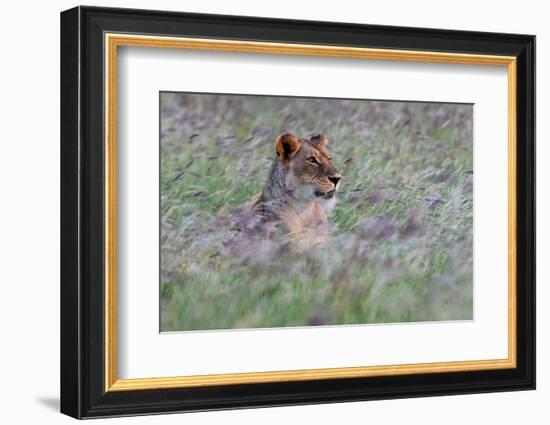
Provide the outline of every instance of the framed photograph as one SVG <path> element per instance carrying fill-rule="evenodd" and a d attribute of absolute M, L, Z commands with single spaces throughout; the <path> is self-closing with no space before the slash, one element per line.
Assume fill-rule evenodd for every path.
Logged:
<path fill-rule="evenodd" d="M 61 412 L 80 418 L 535 389 L 535 36 L 119 9 L 79 7 L 61 13 L 61 225 Z"/>

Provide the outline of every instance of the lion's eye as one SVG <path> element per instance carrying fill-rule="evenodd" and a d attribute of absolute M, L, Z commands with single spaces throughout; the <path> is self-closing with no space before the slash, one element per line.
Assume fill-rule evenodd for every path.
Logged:
<path fill-rule="evenodd" d="M 327 160 L 328 159 L 330 162 L 332 160 L 332 156 L 328 156 Z"/>
<path fill-rule="evenodd" d="M 308 159 L 309 162 L 313 164 L 318 164 L 318 162 L 315 157 L 311 156 Z"/>

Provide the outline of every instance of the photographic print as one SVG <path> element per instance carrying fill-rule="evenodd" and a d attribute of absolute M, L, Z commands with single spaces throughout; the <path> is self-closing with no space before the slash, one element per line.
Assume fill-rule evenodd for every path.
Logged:
<path fill-rule="evenodd" d="M 251 95 L 160 92 L 160 221 L 161 331 L 176 331 L 459 320 L 473 319 L 473 105 L 461 104 L 264 96 Z"/>
<path fill-rule="evenodd" d="M 531 35 L 418 28 L 79 6 L 61 13 L 61 340 L 60 411 L 75 418 L 85 418 L 356 401 L 535 389 L 535 273 L 535 37 Z"/>

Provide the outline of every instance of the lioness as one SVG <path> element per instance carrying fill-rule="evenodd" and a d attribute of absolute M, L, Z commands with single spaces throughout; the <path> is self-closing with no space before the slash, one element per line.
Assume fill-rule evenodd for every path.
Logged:
<path fill-rule="evenodd" d="M 252 209 L 266 220 L 279 220 L 283 222 L 291 234 L 307 239 L 309 243 L 314 243 L 324 240 L 328 234 L 328 225 L 327 216 L 336 203 L 335 194 L 339 187 L 342 174 L 331 164 L 332 157 L 328 147 L 328 140 L 322 133 L 309 139 L 300 139 L 288 133 L 278 137 L 275 143 L 276 157 L 262 192 L 252 201 Z"/>

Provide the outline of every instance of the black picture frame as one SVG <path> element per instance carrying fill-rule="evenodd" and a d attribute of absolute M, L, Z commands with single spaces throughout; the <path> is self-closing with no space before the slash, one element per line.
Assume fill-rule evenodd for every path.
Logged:
<path fill-rule="evenodd" d="M 89 7 L 77 7 L 61 13 L 61 412 L 76 418 L 81 418 L 321 403 L 535 389 L 535 37 L 530 35 L 488 33 L 276 19 Z M 512 369 L 286 382 L 113 392 L 105 392 L 104 291 L 104 144 L 104 32 L 130 33 L 287 43 L 305 43 L 322 45 L 514 56 L 517 60 L 517 366 Z"/>

